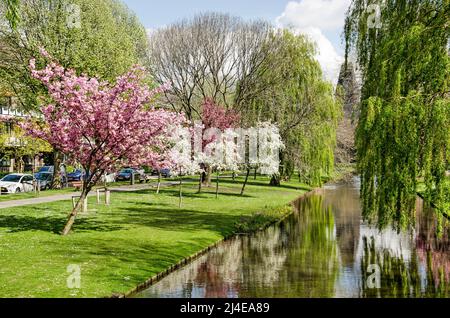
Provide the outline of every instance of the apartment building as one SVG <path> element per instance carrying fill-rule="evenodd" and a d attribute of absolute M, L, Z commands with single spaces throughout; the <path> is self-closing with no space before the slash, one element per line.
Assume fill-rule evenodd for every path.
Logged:
<path fill-rule="evenodd" d="M 3 173 L 30 171 L 36 170 L 40 167 L 44 165 L 44 161 L 42 157 L 38 156 L 35 157 L 27 155 L 22 156 L 18 158 L 11 156 L 12 151 L 14 147 L 20 147 L 22 144 L 22 140 L 16 137 L 14 132 L 17 118 L 20 118 L 25 116 L 22 112 L 17 109 L 14 97 L 10 94 L 5 93 L 0 96 L 0 137 L 2 144 L 0 151 L 0 172 Z"/>

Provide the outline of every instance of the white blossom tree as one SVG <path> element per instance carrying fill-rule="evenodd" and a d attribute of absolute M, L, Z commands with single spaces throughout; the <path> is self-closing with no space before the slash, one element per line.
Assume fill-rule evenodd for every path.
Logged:
<path fill-rule="evenodd" d="M 279 129 L 276 125 L 270 122 L 259 122 L 255 128 L 244 130 L 241 129 L 239 133 L 239 151 L 242 165 L 246 166 L 247 172 L 241 191 L 241 195 L 243 195 L 248 179 L 251 166 L 256 169 L 259 169 L 261 174 L 270 176 L 277 175 L 279 171 L 280 160 L 279 155 L 280 150 L 284 149 L 285 147 L 280 134 Z M 247 141 L 248 137 L 248 149 L 246 148 Z M 248 150 L 248 158 L 246 155 L 247 151 Z"/>
<path fill-rule="evenodd" d="M 172 174 L 179 177 L 179 209 L 182 205 L 182 176 L 186 174 L 192 174 L 201 173 L 202 171 L 198 162 L 192 153 L 192 129 L 179 125 L 174 127 L 172 135 L 172 140 L 175 145 L 169 152 L 168 156 L 170 159 L 172 171 Z"/>
<path fill-rule="evenodd" d="M 218 198 L 219 190 L 219 184 L 220 172 L 225 170 L 230 171 L 234 173 L 239 170 L 239 164 L 241 160 L 239 152 L 239 146 L 238 139 L 239 135 L 235 129 L 229 128 L 230 129 L 225 129 L 225 131 L 216 136 L 216 141 L 210 144 L 206 147 L 206 151 L 207 151 L 205 160 L 216 172 L 216 198 Z"/>

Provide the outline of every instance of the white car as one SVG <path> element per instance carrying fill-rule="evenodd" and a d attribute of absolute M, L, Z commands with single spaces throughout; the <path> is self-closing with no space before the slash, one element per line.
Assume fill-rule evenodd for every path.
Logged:
<path fill-rule="evenodd" d="M 116 174 L 114 173 L 108 173 L 110 174 L 105 174 L 101 176 L 100 182 L 104 182 L 103 183 L 106 181 L 107 183 L 111 183 L 115 182 L 116 176 Z"/>
<path fill-rule="evenodd" d="M 33 176 L 28 174 L 8 174 L 0 180 L 0 187 L 1 193 L 12 193 L 29 192 L 33 191 Z"/>

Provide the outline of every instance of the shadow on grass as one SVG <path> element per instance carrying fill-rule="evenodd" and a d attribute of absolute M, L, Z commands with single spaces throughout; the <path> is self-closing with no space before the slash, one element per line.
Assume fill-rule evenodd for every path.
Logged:
<path fill-rule="evenodd" d="M 127 229 L 131 226 L 140 226 L 156 228 L 167 230 L 182 231 L 195 231 L 201 229 L 207 229 L 225 235 L 229 234 L 238 218 L 238 216 L 225 213 L 215 213 L 198 211 L 186 209 L 179 209 L 167 204 L 148 202 L 136 202 L 131 206 L 122 207 L 118 206 L 112 214 L 104 210 L 98 214 L 78 215 L 73 227 L 74 233 L 99 232 L 109 232 Z M 67 216 L 63 215 L 20 215 L 17 214 L 13 215 L 0 215 L 0 228 L 4 228 L 8 233 L 14 233 L 28 231 L 43 231 L 56 234 L 60 234 L 67 220 Z"/>
<path fill-rule="evenodd" d="M 180 231 L 196 231 L 204 229 L 216 232 L 223 236 L 229 235 L 233 229 L 234 223 L 239 220 L 239 216 L 235 215 L 230 215 L 226 213 L 216 213 L 197 211 L 189 209 L 168 208 L 151 206 L 151 203 L 144 203 L 139 206 L 123 208 L 121 210 L 121 218 L 112 221 L 121 224 L 136 225 L 167 230 Z M 150 208 L 146 208 L 141 205 L 148 205 Z"/>
<path fill-rule="evenodd" d="M 0 228 L 6 228 L 8 232 L 12 233 L 26 231 L 34 231 L 32 230 L 51 232 L 56 234 L 60 234 L 67 220 L 67 217 L 41 217 L 10 215 L 5 216 L 0 216 Z M 114 231 L 122 229 L 122 227 L 117 225 L 112 225 L 108 222 L 104 222 L 97 219 L 77 219 L 74 225 L 74 229 L 80 231 L 100 231 L 104 232 L 109 231 Z"/>
<path fill-rule="evenodd" d="M 310 191 L 312 188 L 307 185 L 300 184 L 298 185 L 294 185 L 286 184 L 282 182 L 280 186 L 272 186 L 269 184 L 269 180 L 265 181 L 261 181 L 249 180 L 246 184 L 252 186 L 257 186 L 266 188 L 277 189 L 286 189 L 301 190 Z M 225 179 L 220 181 L 221 183 L 226 184 L 242 184 L 243 182 L 244 181 L 228 179 Z"/>
<path fill-rule="evenodd" d="M 49 215 L 44 214 L 47 209 L 42 209 L 36 208 L 38 213 L 42 210 L 43 214 L 38 216 L 29 214 L 21 215 L 17 214 L 13 215 L 0 215 L 0 228 L 4 228 L 10 233 L 14 233 L 26 231 L 41 231 L 50 232 L 56 234 L 60 234 L 62 231 L 67 221 L 67 216 L 63 215 Z M 123 227 L 101 220 L 94 215 L 85 215 L 79 214 L 74 225 L 74 229 L 80 231 L 100 231 L 104 232 L 120 230 Z"/>
<path fill-rule="evenodd" d="M 138 194 L 143 194 L 149 196 L 149 200 L 153 199 L 152 195 L 159 196 L 157 195 L 162 195 L 174 197 L 179 197 L 179 188 L 165 188 L 160 190 L 160 194 L 157 194 L 153 191 L 148 189 L 135 191 L 129 193 Z M 200 193 L 194 192 L 183 191 L 182 196 L 186 198 L 198 198 L 211 199 L 215 194 L 215 187 L 210 187 L 206 188 L 204 187 Z M 237 192 L 224 192 L 224 189 L 219 189 L 219 197 L 223 195 L 224 196 L 228 196 L 246 198 L 255 198 L 255 196 L 249 195 L 244 192 L 244 195 L 240 195 L 240 190 Z"/>
<path fill-rule="evenodd" d="M 203 191 L 205 192 L 197 193 L 191 193 L 187 192 L 182 194 L 183 198 L 201 198 L 214 200 L 215 198 L 215 192 Z M 222 196 L 234 197 L 245 198 L 255 198 L 255 196 L 249 195 L 244 193 L 244 195 L 241 195 L 238 193 L 222 192 L 221 193 L 219 189 L 219 198 Z M 165 192 L 164 194 L 167 196 L 176 197 L 180 196 L 178 192 Z"/>

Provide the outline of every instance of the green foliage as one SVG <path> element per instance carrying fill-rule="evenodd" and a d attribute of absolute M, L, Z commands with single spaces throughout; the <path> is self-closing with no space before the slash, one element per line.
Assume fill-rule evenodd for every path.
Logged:
<path fill-rule="evenodd" d="M 3 0 L 4 4 L 5 16 L 11 26 L 12 29 L 15 29 L 20 20 L 20 17 L 18 11 L 19 5 L 19 1 L 21 0 Z"/>
<path fill-rule="evenodd" d="M 449 81 L 450 61 L 447 46 L 447 42 L 450 35 L 449 22 L 450 2 L 446 0 L 426 0 L 422 1 L 388 0 L 381 6 L 381 25 L 377 28 L 369 28 L 367 6 L 379 2 L 358 0 L 353 2 L 348 13 L 345 31 L 347 46 L 347 55 L 355 51 L 362 73 L 363 80 L 361 110 L 356 137 L 358 165 L 362 180 L 363 213 L 368 219 L 377 220 L 379 226 L 384 227 L 393 219 L 398 227 L 407 226 L 410 222 L 413 209 L 418 177 L 424 176 L 428 197 L 433 188 L 436 192 L 435 200 L 438 205 L 445 199 L 443 193 L 443 180 L 450 156 L 450 116 Z"/>
<path fill-rule="evenodd" d="M 19 97 L 19 102 L 24 109 L 35 109 L 38 102 L 37 96 L 44 92 L 39 84 L 30 77 L 28 62 L 31 57 L 37 57 L 42 66 L 48 62 L 39 55 L 39 48 L 45 48 L 48 53 L 65 67 L 74 69 L 78 72 L 108 80 L 113 80 L 117 76 L 124 73 L 134 64 L 141 64 L 148 67 L 148 41 L 146 31 L 132 12 L 118 0 L 101 0 L 97 1 L 83 0 L 52 0 L 48 1 L 21 1 L 18 10 L 21 18 L 15 30 L 0 18 L 0 71 L 0 77 L 7 85 L 10 91 Z M 79 20 L 77 13 L 71 9 L 74 5 L 80 8 Z"/>
<path fill-rule="evenodd" d="M 11 133 L 5 132 L 0 129 L 0 152 L 3 158 L 5 157 L 14 158 L 19 167 L 23 169 L 22 161 L 24 156 L 34 157 L 35 156 L 45 152 L 52 152 L 53 148 L 45 141 L 41 139 L 28 136 L 23 131 L 18 124 L 16 120 L 11 120 L 12 125 L 12 129 Z M 0 124 L 4 124 L 1 120 Z"/>
<path fill-rule="evenodd" d="M 269 120 L 278 124 L 286 149 L 281 154 L 282 165 L 284 169 L 280 173 L 286 178 L 290 178 L 296 168 L 299 172 L 300 180 L 312 185 L 321 185 L 321 175 L 332 173 L 334 161 L 334 149 L 336 142 L 336 133 L 337 121 L 341 114 L 341 104 L 334 97 L 332 85 L 323 80 L 320 66 L 314 57 L 315 49 L 312 43 L 303 36 L 297 36 L 286 30 L 281 32 L 273 33 L 266 46 L 276 46 L 268 49 L 269 56 L 261 67 L 261 72 L 255 85 L 267 88 L 258 95 L 253 98 L 243 111 L 243 119 L 248 124 L 253 126 L 256 121 Z"/>

